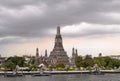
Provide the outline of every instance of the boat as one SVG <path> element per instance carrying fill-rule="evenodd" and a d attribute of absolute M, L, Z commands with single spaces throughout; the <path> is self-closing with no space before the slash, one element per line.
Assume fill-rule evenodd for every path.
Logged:
<path fill-rule="evenodd" d="M 105 74 L 101 72 L 99 67 L 98 64 L 95 64 L 93 68 L 95 69 L 89 73 L 92 73 L 90 74 L 97 75 L 103 75 Z"/>
<path fill-rule="evenodd" d="M 52 74 L 48 73 L 45 73 L 41 71 L 42 72 L 31 74 L 34 76 L 50 76 Z"/>
<path fill-rule="evenodd" d="M 90 74 L 95 75 L 103 75 L 105 74 L 100 71 L 91 71 Z"/>
<path fill-rule="evenodd" d="M 16 76 L 20 77 L 18 76 L 23 76 L 23 74 L 18 74 L 20 73 L 15 74 L 11 73 L 8 73 L 3 76 L 8 77 L 18 77 Z"/>
<path fill-rule="evenodd" d="M 10 73 L 8 72 L 9 73 L 5 72 L 4 75 L 6 77 L 12 77 L 23 76 L 23 73 L 19 73 L 15 71 L 14 71 Z"/>
<path fill-rule="evenodd" d="M 39 74 L 41 73 L 37 74 L 33 74 L 33 76 L 50 76 L 50 74 L 45 74 L 47 73 Z"/>

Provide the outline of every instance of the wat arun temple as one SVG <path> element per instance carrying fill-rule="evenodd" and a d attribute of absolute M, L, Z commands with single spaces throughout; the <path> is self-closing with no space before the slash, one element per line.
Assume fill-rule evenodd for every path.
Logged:
<path fill-rule="evenodd" d="M 60 28 L 58 25 L 57 30 L 57 34 L 56 34 L 54 47 L 51 53 L 50 54 L 49 58 L 51 59 L 52 64 L 54 64 L 58 61 L 64 63 L 64 64 L 68 64 L 69 62 L 69 60 L 67 59 L 69 59 L 66 52 L 63 47 L 62 41 L 62 37 L 60 33 Z"/>
<path fill-rule="evenodd" d="M 62 38 L 60 31 L 60 26 L 57 26 L 57 32 L 56 33 L 54 47 L 52 51 L 51 51 L 49 56 L 48 57 L 47 50 L 45 50 L 45 52 L 44 56 L 39 56 L 39 50 L 37 47 L 36 49 L 35 64 L 35 65 L 39 65 L 39 64 L 43 63 L 47 66 L 51 65 L 55 65 L 57 63 L 63 63 L 65 65 L 70 65 L 74 66 L 75 64 L 74 59 L 77 54 L 77 50 L 74 50 L 74 47 L 72 50 L 72 55 L 71 60 L 68 56 L 67 53 L 64 49 L 63 45 Z"/>

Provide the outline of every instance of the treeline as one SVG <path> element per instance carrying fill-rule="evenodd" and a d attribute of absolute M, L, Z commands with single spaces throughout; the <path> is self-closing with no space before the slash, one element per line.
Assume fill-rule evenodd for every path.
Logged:
<path fill-rule="evenodd" d="M 96 57 L 92 58 L 88 56 L 87 55 L 84 59 L 82 56 L 76 56 L 75 59 L 75 63 L 77 67 L 77 68 L 84 67 L 82 68 L 92 69 L 92 68 L 96 63 L 100 68 L 101 69 L 116 69 L 120 67 L 120 60 L 119 59 L 115 59 L 108 56 L 104 57 Z"/>
<path fill-rule="evenodd" d="M 75 64 L 78 69 L 79 70 L 86 69 L 91 70 L 89 69 L 93 69 L 94 65 L 97 64 L 100 68 L 101 69 L 116 69 L 120 67 L 120 61 L 119 59 L 115 59 L 108 56 L 104 57 L 96 57 L 92 58 L 88 55 L 85 55 L 87 56 L 83 58 L 82 56 L 76 56 L 74 60 L 75 60 Z M 16 64 L 17 65 L 21 67 L 28 67 L 32 70 L 35 70 L 36 66 L 34 63 L 35 61 L 35 57 L 28 57 L 26 58 L 29 60 L 24 59 L 27 57 L 21 57 L 15 56 L 14 57 L 10 57 L 5 61 L 3 66 L 6 68 L 8 68 L 12 70 L 16 68 Z M 66 66 L 67 65 L 62 64 L 64 63 L 59 63 L 58 61 L 54 67 L 57 71 L 58 70 L 65 70 Z M 74 67 L 69 65 L 70 66 L 67 66 L 68 71 L 69 70 L 73 70 L 75 69 Z M 54 66 L 51 66 L 46 68 L 50 69 L 53 68 L 53 67 Z"/>
<path fill-rule="evenodd" d="M 17 65 L 20 67 L 29 67 L 31 69 L 35 67 L 34 62 L 35 58 L 34 60 L 34 57 L 27 57 L 30 59 L 26 60 L 25 57 L 13 56 L 15 57 L 10 57 L 6 60 L 5 61 L 3 65 L 4 68 L 10 68 L 8 69 L 12 70 L 16 68 L 16 64 Z"/>

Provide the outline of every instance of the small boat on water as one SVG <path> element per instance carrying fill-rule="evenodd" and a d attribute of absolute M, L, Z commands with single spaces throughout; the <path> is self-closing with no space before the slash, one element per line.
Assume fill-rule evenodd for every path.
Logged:
<path fill-rule="evenodd" d="M 50 76 L 50 74 L 44 74 L 46 73 L 40 74 L 41 73 L 37 74 L 33 74 L 33 76 Z"/>
<path fill-rule="evenodd" d="M 31 74 L 34 76 L 50 76 L 52 74 L 48 73 L 40 72 L 41 73 L 37 73 Z"/>
<path fill-rule="evenodd" d="M 4 76 L 7 77 L 12 77 L 23 76 L 23 73 L 18 73 L 19 67 L 17 64 L 15 69 L 16 70 L 14 70 L 11 72 L 9 72 L 5 71 Z"/>
<path fill-rule="evenodd" d="M 23 73 L 19 73 L 16 71 L 12 71 L 14 72 L 5 72 L 4 75 L 6 77 L 12 77 L 23 76 Z"/>
<path fill-rule="evenodd" d="M 89 73 L 92 73 L 90 74 L 97 75 L 101 75 L 105 74 L 101 72 L 99 67 L 98 64 L 95 64 L 93 68 L 95 69 Z"/>
<path fill-rule="evenodd" d="M 20 74 L 16 73 L 18 74 L 8 73 L 3 76 L 8 77 L 18 77 L 16 76 L 20 77 L 18 76 L 23 76 L 23 74 Z"/>
<path fill-rule="evenodd" d="M 89 72 L 93 75 L 103 75 L 105 74 L 100 71 L 91 71 L 93 72 Z"/>

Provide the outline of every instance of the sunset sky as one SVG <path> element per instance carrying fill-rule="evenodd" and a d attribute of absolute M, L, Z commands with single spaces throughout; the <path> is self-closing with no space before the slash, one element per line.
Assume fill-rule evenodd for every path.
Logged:
<path fill-rule="evenodd" d="M 0 0 L 0 52 L 1 56 L 12 56 L 16 55 L 20 56 L 25 55 L 35 55 L 36 49 L 37 48 L 39 48 L 39 53 L 43 55 L 46 48 L 48 51 L 48 56 L 52 50 L 54 46 L 54 40 L 56 32 L 56 29 L 58 25 L 59 24 L 61 28 L 61 32 L 63 39 L 63 44 L 64 48 L 68 55 L 69 56 L 71 56 L 73 47 L 78 49 L 78 54 L 83 56 L 87 54 L 91 54 L 93 56 L 98 56 L 99 53 L 101 53 L 105 56 L 106 55 L 120 55 L 120 4 L 120 0 Z"/>

